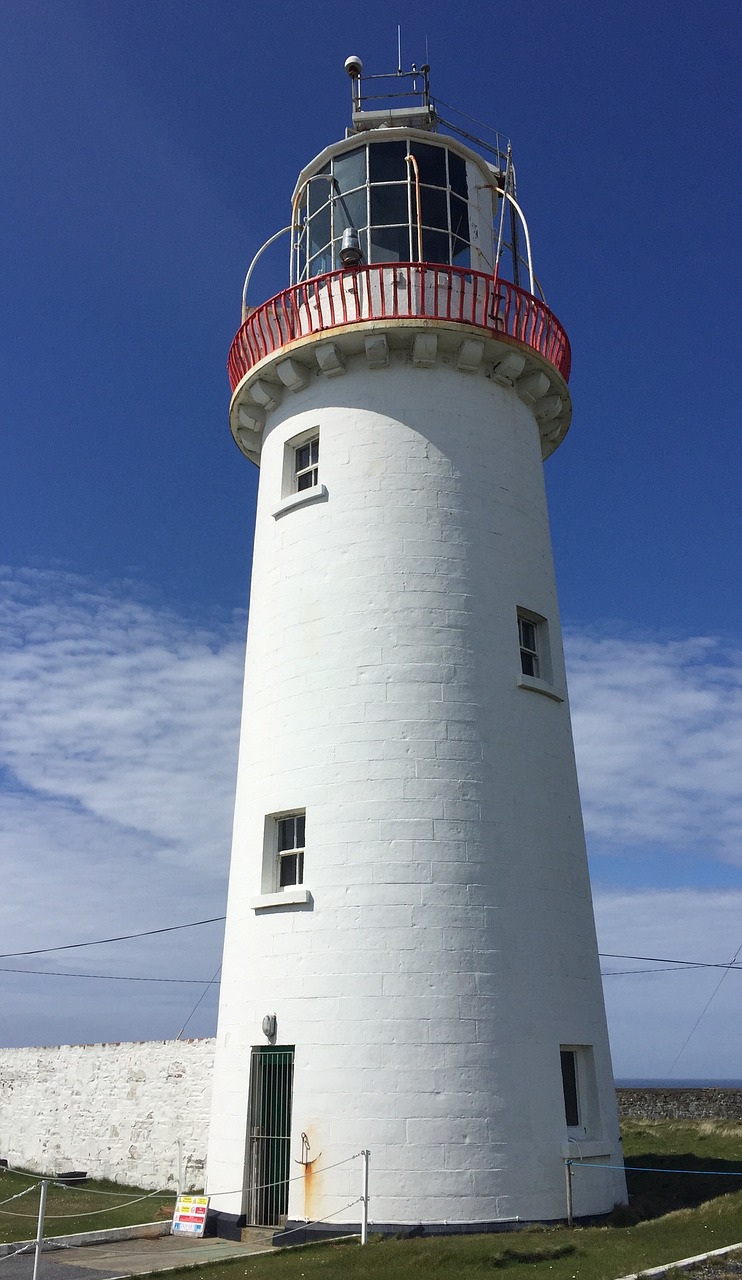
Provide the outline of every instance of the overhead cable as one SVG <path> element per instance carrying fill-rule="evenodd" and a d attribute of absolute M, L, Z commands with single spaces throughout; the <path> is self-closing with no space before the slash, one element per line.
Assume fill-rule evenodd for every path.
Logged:
<path fill-rule="evenodd" d="M 159 977 L 88 973 L 81 973 L 65 971 L 51 971 L 0 966 L 0 972 L 46 976 L 55 976 L 73 978 L 87 978 L 99 980 L 110 980 L 134 982 L 152 982 L 194 985 L 211 985 L 215 980 Z"/>
<path fill-rule="evenodd" d="M 0 959 L 20 957 L 91 946 L 96 946 L 192 928 L 212 923 L 225 921 L 226 915 L 219 916 L 178 925 L 170 926 L 101 939 L 27 950 L 8 953 L 0 953 Z"/>

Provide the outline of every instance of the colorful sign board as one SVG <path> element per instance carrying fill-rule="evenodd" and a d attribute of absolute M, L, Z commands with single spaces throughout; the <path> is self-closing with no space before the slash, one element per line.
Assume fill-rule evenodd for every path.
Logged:
<path fill-rule="evenodd" d="M 209 1202 L 209 1196 L 201 1196 L 183 1195 L 177 1197 L 171 1228 L 171 1234 L 190 1234 L 196 1236 L 203 1236 Z"/>

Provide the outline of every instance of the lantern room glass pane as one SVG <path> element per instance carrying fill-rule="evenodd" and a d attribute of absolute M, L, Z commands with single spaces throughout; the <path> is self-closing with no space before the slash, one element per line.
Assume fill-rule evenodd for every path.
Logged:
<path fill-rule="evenodd" d="M 421 213 L 421 221 L 426 226 L 444 230 L 448 230 L 448 197 L 445 191 L 427 187 L 421 187 L 420 193 Z"/>
<path fill-rule="evenodd" d="M 363 187 L 346 195 L 337 196 L 334 203 L 334 237 L 339 237 L 345 228 L 352 227 L 359 230 L 367 224 L 367 188 Z"/>
<path fill-rule="evenodd" d="M 417 143 L 413 143 L 410 148 L 411 153 L 417 161 L 420 183 L 444 188 L 447 186 L 446 169 L 446 148 Z"/>
<path fill-rule="evenodd" d="M 366 183 L 366 147 L 362 146 L 335 159 L 333 163 L 333 173 L 336 191 L 347 192 Z"/>
<path fill-rule="evenodd" d="M 431 230 L 423 227 L 423 259 L 427 262 L 450 264 L 449 237 L 447 232 Z"/>
<path fill-rule="evenodd" d="M 330 169 L 329 162 L 308 180 L 307 191 L 308 208 L 310 216 L 329 200 L 331 185 L 329 179 Z"/>
<path fill-rule="evenodd" d="M 403 182 L 406 178 L 407 165 L 405 160 L 406 152 L 406 144 L 402 142 L 387 142 L 385 143 L 370 143 L 369 148 L 369 180 L 372 184 L 387 182 Z"/>
<path fill-rule="evenodd" d="M 409 225 L 395 227 L 372 227 L 370 233 L 370 261 L 374 263 L 410 260 Z"/>
<path fill-rule="evenodd" d="M 450 199 L 451 211 L 451 230 L 453 235 L 468 241 L 470 233 L 469 228 L 468 207 L 466 203 L 454 195 L 451 195 Z"/>
<path fill-rule="evenodd" d="M 452 191 L 464 199 L 468 197 L 468 188 L 466 170 L 466 162 L 460 155 L 449 150 L 448 152 L 449 184 Z"/>
<path fill-rule="evenodd" d="M 309 277 L 317 276 L 331 271 L 333 266 L 331 246 L 327 246 L 310 260 L 308 273 Z"/>
<path fill-rule="evenodd" d="M 309 234 L 309 253 L 314 254 L 331 240 L 330 217 L 330 207 L 329 203 L 310 219 L 308 224 Z"/>
<path fill-rule="evenodd" d="M 408 189 L 406 184 L 393 184 L 371 188 L 370 218 L 371 225 L 375 227 L 382 225 L 407 222 L 409 216 L 408 209 Z"/>
<path fill-rule="evenodd" d="M 470 246 L 467 242 L 454 238 L 452 243 L 453 247 L 452 261 L 455 266 L 464 268 L 471 266 L 471 253 Z"/>

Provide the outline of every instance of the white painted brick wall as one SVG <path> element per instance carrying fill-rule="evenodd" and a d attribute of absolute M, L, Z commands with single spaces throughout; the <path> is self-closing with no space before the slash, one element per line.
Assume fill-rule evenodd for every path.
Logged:
<path fill-rule="evenodd" d="M 83 1169 L 91 1176 L 150 1190 L 177 1188 L 180 1165 L 185 1190 L 201 1190 L 203 1185 L 214 1049 L 214 1039 L 0 1049 L 0 1156 L 14 1166 L 45 1174 Z"/>
<path fill-rule="evenodd" d="M 594 1045 L 602 1155 L 616 1164 L 620 1153 L 568 706 L 519 687 L 518 605 L 549 618 L 554 686 L 564 695 L 565 679 L 538 428 L 531 412 L 512 391 L 445 365 L 418 371 L 393 352 L 388 370 L 374 371 L 349 358 L 343 377 L 313 380 L 268 417 L 261 462 L 243 716 L 209 1156 L 209 1189 L 225 1212 L 241 1213 L 251 1045 L 263 1045 L 262 1016 L 278 1015 L 278 1045 L 296 1045 L 289 1215 L 358 1222 L 359 1162 L 321 1173 L 321 1167 L 371 1148 L 372 1221 L 393 1223 L 487 1221 L 502 1215 L 552 1219 L 565 1213 L 563 1154 L 567 1140 L 558 1045 Z M 307 808 L 305 882 L 314 899 L 308 909 L 283 908 L 256 916 L 249 903 L 260 890 L 265 814 Z M 320 429 L 320 475 L 329 499 L 275 518 L 286 442 L 317 425 Z M 603 1172 L 576 1185 L 576 1213 L 608 1211 L 622 1195 L 622 1177 Z M 320 1155 L 310 1180 L 301 1175 L 301 1131 Z"/>

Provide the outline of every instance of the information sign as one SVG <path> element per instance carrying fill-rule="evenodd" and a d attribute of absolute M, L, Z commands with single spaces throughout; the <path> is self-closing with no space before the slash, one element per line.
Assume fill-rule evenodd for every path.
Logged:
<path fill-rule="evenodd" d="M 203 1236 L 209 1202 L 209 1196 L 200 1196 L 184 1195 L 177 1198 L 171 1229 L 171 1234 L 191 1234 L 197 1236 Z"/>

